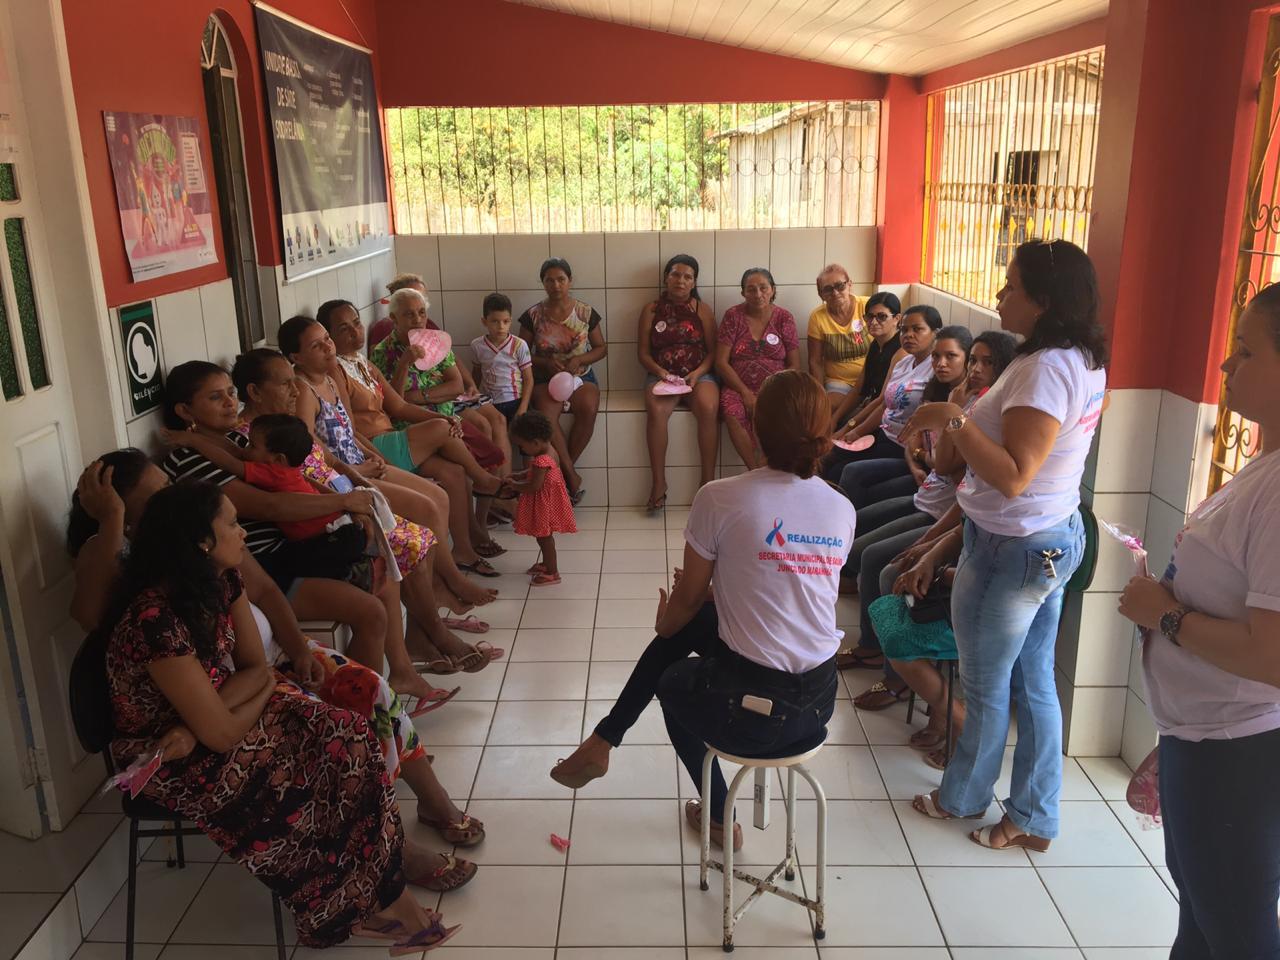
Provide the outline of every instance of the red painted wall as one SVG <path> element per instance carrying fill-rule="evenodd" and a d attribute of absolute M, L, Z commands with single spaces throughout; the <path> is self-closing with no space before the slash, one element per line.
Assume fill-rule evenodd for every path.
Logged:
<path fill-rule="evenodd" d="M 1223 354 L 1261 63 L 1266 16 L 1256 12 L 1257 0 L 1225 0 L 1208 6 L 1196 0 L 1168 0 L 1158 5 L 1136 2 L 1113 5 L 1107 34 L 1107 73 L 1104 85 L 1090 252 L 1098 268 L 1104 319 L 1113 334 L 1112 386 L 1168 389 L 1196 402 L 1217 402 L 1219 379 L 1216 370 Z M 1212 70 L 1186 68 L 1212 51 Z"/>
<path fill-rule="evenodd" d="M 105 3 L 100 0 L 62 0 L 71 73 L 96 234 L 108 305 L 117 305 L 214 282 L 228 275 L 224 262 L 140 283 L 132 283 L 120 228 L 102 118 L 103 110 L 147 112 L 198 117 L 202 130 L 206 175 L 213 182 L 200 59 L 200 42 L 206 20 L 215 11 L 221 15 L 231 35 L 238 72 L 248 174 L 259 263 L 280 264 L 276 198 L 263 105 L 264 99 L 252 9 L 248 0 L 225 0 L 220 8 L 199 0 L 166 0 L 162 3 L 133 0 Z M 348 40 L 376 49 L 377 27 L 371 0 L 277 0 L 276 7 L 300 20 Z M 214 197 L 214 227 L 219 255 L 222 260 L 220 226 Z"/>
<path fill-rule="evenodd" d="M 927 98 L 920 91 L 918 78 L 890 77 L 881 115 L 879 194 L 877 208 L 877 280 L 881 283 L 907 283 L 920 281 L 923 228 Z"/>
<path fill-rule="evenodd" d="M 406 37 L 399 50 L 388 46 L 379 64 L 383 106 L 469 106 L 764 101 L 815 99 L 880 99 L 885 88 L 885 76 L 746 50 L 494 0 L 376 0 L 378 32 L 390 44 Z"/>

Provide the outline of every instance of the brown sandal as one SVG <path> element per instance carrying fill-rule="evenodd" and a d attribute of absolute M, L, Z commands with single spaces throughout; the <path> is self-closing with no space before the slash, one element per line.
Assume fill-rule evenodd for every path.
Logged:
<path fill-rule="evenodd" d="M 450 854 L 443 854 L 438 855 L 443 861 L 441 865 L 424 876 L 410 877 L 406 874 L 407 883 L 440 893 L 458 889 L 470 882 L 477 873 L 477 865 L 470 861 L 460 859 Z"/>
<path fill-rule="evenodd" d="M 700 835 L 701 829 L 702 804 L 700 800 L 687 800 L 685 807 L 686 820 Z M 712 844 L 723 849 L 724 845 L 724 824 L 718 824 L 712 819 L 710 830 L 710 839 Z M 743 844 L 743 835 L 741 825 L 735 821 L 733 825 L 732 839 L 734 853 L 741 851 Z"/>
<path fill-rule="evenodd" d="M 836 666 L 837 670 L 860 669 L 868 669 L 881 670 L 884 666 L 884 657 L 882 652 L 876 651 L 859 652 L 859 648 L 855 647 L 848 651 L 837 653 L 836 658 Z"/>
<path fill-rule="evenodd" d="M 877 711 L 886 709 L 906 700 L 910 694 L 910 688 L 904 683 L 902 687 L 896 691 L 888 687 L 882 679 L 876 682 L 869 688 L 853 700 L 854 706 L 858 709 L 869 711 Z"/>
<path fill-rule="evenodd" d="M 443 821 L 430 819 L 418 813 L 418 821 L 422 824 L 436 830 L 445 841 L 460 847 L 469 847 L 477 845 L 485 839 L 485 828 L 481 821 L 465 813 L 459 821 Z"/>
<path fill-rule="evenodd" d="M 1023 848 L 1039 852 L 1045 852 L 1050 848 L 1051 840 L 1020 831 L 1005 815 L 995 824 L 986 826 L 970 833 L 970 839 L 975 843 L 988 849 L 997 850 L 1012 848 Z M 998 832 L 1001 841 L 998 845 L 992 842 Z M 1010 829 L 1018 832 L 1011 834 Z"/>

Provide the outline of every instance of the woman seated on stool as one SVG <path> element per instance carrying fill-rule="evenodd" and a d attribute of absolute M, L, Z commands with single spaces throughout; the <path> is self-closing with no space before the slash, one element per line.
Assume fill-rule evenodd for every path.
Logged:
<path fill-rule="evenodd" d="M 641 657 L 612 711 L 597 726 L 594 733 L 551 773 L 556 781 L 576 789 L 607 771 L 610 753 L 656 693 L 662 702 L 669 735 L 694 784 L 699 788 L 706 741 L 739 756 L 785 755 L 788 748 L 821 734 L 833 712 L 837 686 L 835 656 L 843 636 L 835 621 L 838 575 L 855 531 L 853 505 L 817 476 L 819 462 L 829 447 L 829 405 L 821 385 L 807 373 L 790 369 L 767 378 L 758 395 L 753 423 L 767 466 L 735 477 L 708 483 L 695 497 L 685 532 L 684 568 L 670 599 L 660 590 L 655 638 Z M 713 842 L 723 845 L 722 809 L 728 789 L 717 764 L 713 772 L 711 806 Z M 701 801 L 689 801 L 686 817 L 696 829 L 701 823 Z M 741 832 L 734 827 L 733 847 L 741 847 Z"/>

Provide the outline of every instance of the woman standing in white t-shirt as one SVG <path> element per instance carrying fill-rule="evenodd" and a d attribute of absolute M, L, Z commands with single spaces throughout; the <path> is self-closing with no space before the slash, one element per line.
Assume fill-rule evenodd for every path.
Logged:
<path fill-rule="evenodd" d="M 1079 488 L 1088 452 L 1103 407 L 1107 353 L 1104 334 L 1097 321 L 1098 297 L 1095 269 L 1083 249 L 1061 240 L 1022 244 L 1010 263 L 997 308 L 1004 329 L 1026 337 L 1014 361 L 968 416 L 954 403 L 921 405 L 907 431 L 944 430 L 968 466 L 956 496 L 966 518 L 963 550 L 952 591 L 952 616 L 966 701 L 966 723 L 939 790 L 914 798 L 915 810 L 936 819 L 981 818 L 990 807 L 1007 740 L 1011 699 L 1017 704 L 1019 733 L 1010 792 L 1001 821 L 971 834 L 973 841 L 990 848 L 1023 847 L 1044 851 L 1058 832 L 1062 766 L 1060 709 L 1054 675 L 1055 642 L 1065 586 L 1082 559 L 1084 534 L 1079 512 Z"/>
<path fill-rule="evenodd" d="M 694 784 L 699 790 L 706 742 L 740 756 L 778 756 L 820 743 L 833 710 L 838 681 L 834 658 L 843 637 L 835 618 L 839 574 L 855 532 L 855 510 L 846 498 L 816 475 L 822 455 L 829 449 L 829 403 L 820 383 L 806 372 L 787 370 L 769 376 L 758 393 L 753 423 L 767 466 L 705 485 L 695 496 L 685 531 L 684 567 L 669 600 L 661 590 L 654 639 L 641 656 L 612 710 L 572 755 L 557 765 L 550 776 L 575 790 L 607 772 L 610 752 L 657 694 L 662 702 L 668 733 Z M 719 844 L 725 839 L 721 815 L 728 788 L 715 765 L 710 802 L 712 840 Z M 700 827 L 701 802 L 691 800 L 685 807 L 690 826 Z M 733 830 L 734 849 L 741 845 L 741 831 Z"/>
<path fill-rule="evenodd" d="M 1258 424 L 1264 439 L 1264 451 L 1193 512 L 1176 540 L 1172 559 L 1159 582 L 1149 577 L 1133 577 L 1121 597 L 1120 612 L 1144 629 L 1143 662 L 1149 705 L 1159 731 L 1159 785 L 1167 864 L 1179 891 L 1180 921 L 1171 956 L 1193 960 L 1280 957 L 1280 931 L 1277 927 L 1277 879 L 1280 875 L 1280 573 L 1280 456 L 1273 448 L 1280 431 L 1280 287 L 1266 287 L 1240 316 L 1234 353 L 1225 361 L 1226 399 L 1231 410 Z"/>

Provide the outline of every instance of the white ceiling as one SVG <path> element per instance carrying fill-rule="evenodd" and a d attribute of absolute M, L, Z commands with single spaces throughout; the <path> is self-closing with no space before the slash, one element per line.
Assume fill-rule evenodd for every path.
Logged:
<path fill-rule="evenodd" d="M 1108 0 L 510 0 L 530 6 L 845 67 L 885 73 L 916 75 L 967 61 L 978 56 L 1102 16 L 1107 12 Z"/>

